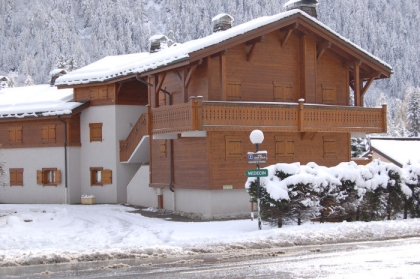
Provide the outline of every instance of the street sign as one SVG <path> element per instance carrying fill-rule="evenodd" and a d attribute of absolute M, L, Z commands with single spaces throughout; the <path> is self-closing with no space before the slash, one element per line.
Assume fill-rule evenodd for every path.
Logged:
<path fill-rule="evenodd" d="M 247 177 L 267 177 L 268 175 L 268 170 L 266 169 L 250 169 L 252 170 L 247 170 L 245 173 Z"/>
<path fill-rule="evenodd" d="M 256 152 L 258 153 L 248 152 L 248 163 L 251 164 L 265 164 L 267 160 L 267 153 L 262 153 Z"/>

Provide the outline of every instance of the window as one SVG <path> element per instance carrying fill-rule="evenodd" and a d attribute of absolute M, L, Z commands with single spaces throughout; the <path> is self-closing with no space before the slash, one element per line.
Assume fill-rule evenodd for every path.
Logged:
<path fill-rule="evenodd" d="M 45 143 L 55 143 L 56 141 L 56 125 L 43 125 L 42 128 L 42 142 Z"/>
<path fill-rule="evenodd" d="M 274 102 L 292 102 L 293 100 L 293 87 L 290 85 L 286 85 L 281 83 L 273 82 L 273 98 Z"/>
<path fill-rule="evenodd" d="M 37 173 L 37 184 L 45 186 L 56 186 L 60 184 L 61 184 L 61 172 L 55 168 L 43 168 L 42 170 L 38 170 Z"/>
<path fill-rule="evenodd" d="M 276 147 L 275 145 L 276 151 L 276 157 L 292 157 L 295 155 L 294 146 L 294 139 L 290 138 L 282 137 L 276 137 L 278 136 L 275 137 Z"/>
<path fill-rule="evenodd" d="M 227 101 L 237 101 L 241 100 L 241 94 L 240 92 L 241 86 L 240 82 L 234 81 L 229 81 L 227 84 Z"/>
<path fill-rule="evenodd" d="M 105 170 L 101 167 L 91 167 L 90 170 L 91 186 L 102 186 L 105 184 L 112 184 L 112 171 L 108 169 L 105 169 Z"/>
<path fill-rule="evenodd" d="M 23 186 L 23 168 L 11 168 L 9 169 L 10 177 L 10 183 L 9 181 L 10 186 Z"/>
<path fill-rule="evenodd" d="M 332 138 L 324 137 L 323 142 L 324 154 L 324 158 L 336 158 L 337 154 L 337 146 L 336 139 Z"/>
<path fill-rule="evenodd" d="M 336 104 L 336 88 L 334 87 L 325 87 L 323 86 L 322 88 L 323 104 L 333 105 Z"/>
<path fill-rule="evenodd" d="M 22 144 L 22 126 L 17 126 L 19 127 L 9 127 L 9 143 L 12 144 Z"/>
<path fill-rule="evenodd" d="M 225 136 L 226 148 L 226 158 L 236 158 L 241 159 L 244 155 L 243 156 L 242 145 L 242 139 L 237 137 L 229 136 Z"/>
<path fill-rule="evenodd" d="M 101 123 L 91 123 L 89 124 L 90 130 L 90 142 L 97 141 L 102 141 L 102 128 L 103 124 Z"/>

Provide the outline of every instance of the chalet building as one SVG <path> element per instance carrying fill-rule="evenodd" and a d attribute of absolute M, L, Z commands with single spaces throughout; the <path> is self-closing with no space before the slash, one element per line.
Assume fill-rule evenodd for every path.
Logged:
<path fill-rule="evenodd" d="M 351 160 L 350 138 L 368 133 L 381 133 L 386 131 L 386 108 L 363 108 L 363 96 L 374 81 L 390 77 L 392 70 L 389 65 L 341 36 L 307 13 L 295 8 L 299 1 L 290 1 L 293 6 L 290 10 L 273 16 L 259 18 L 237 26 L 232 26 L 233 18 L 228 15 L 214 17 L 214 32 L 210 36 L 180 44 L 172 44 L 162 35 L 152 37 L 150 52 L 107 57 L 56 79 L 54 85 L 63 90 L 74 89 L 72 102 L 81 104 L 64 117 L 0 118 L 0 140 L 6 155 L 7 167 L 23 171 L 23 187 L 5 187 L 24 195 L 26 187 L 40 190 L 46 188 L 68 193 L 66 202 L 74 203 L 79 202 L 81 194 L 95 195 L 97 203 L 124 203 L 197 213 L 207 217 L 248 213 L 250 209 L 249 197 L 244 188 L 246 170 L 256 167 L 248 164 L 247 152 L 256 150 L 249 138 L 250 132 L 257 128 L 264 132 L 265 139 L 259 148 L 268 152 L 267 165 L 297 162 L 331 166 Z M 56 136 L 47 140 L 50 146 L 36 154 L 44 159 L 54 152 L 61 154 L 58 160 L 23 166 L 24 149 L 39 150 L 46 145 L 43 141 L 47 134 L 43 129 L 49 125 L 55 125 Z M 48 187 L 51 172 L 43 172 L 54 167 L 61 171 L 61 181 L 52 187 Z M 57 202 L 52 191 L 50 195 L 44 194 L 41 202 Z M 15 160 L 14 154 L 21 151 L 20 160 Z M 36 184 L 36 170 L 42 171 L 38 180 Z M 19 128 L 19 132 L 10 132 Z"/>

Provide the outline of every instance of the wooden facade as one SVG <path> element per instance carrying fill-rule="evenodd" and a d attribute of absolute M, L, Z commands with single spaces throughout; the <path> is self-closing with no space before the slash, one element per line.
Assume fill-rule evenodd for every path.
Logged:
<path fill-rule="evenodd" d="M 57 147 L 64 146 L 65 141 L 68 146 L 81 146 L 80 135 L 80 112 L 72 115 L 65 115 L 58 117 L 57 116 L 33 118 L 28 118 L 0 119 L 0 142 L 3 149 L 16 148 L 26 148 L 49 147 Z M 68 138 L 65 140 L 65 135 Z"/>
<path fill-rule="evenodd" d="M 265 139 L 259 148 L 268 152 L 268 164 L 299 162 L 303 164 L 310 162 L 328 166 L 351 160 L 350 143 L 351 133 L 381 133 L 386 131 L 386 106 L 379 108 L 363 108 L 363 97 L 374 80 L 391 77 L 392 71 L 390 67 L 302 13 L 296 13 L 271 23 L 229 37 L 189 53 L 187 58 L 156 67 L 111 78 L 103 82 L 60 86 L 74 88 L 75 101 L 90 101 L 91 106 L 127 104 L 141 106 L 149 105 L 146 113 L 140 116 L 126 139 L 120 141 L 120 162 L 129 163 L 129 158 L 136 152 L 143 137 L 150 136 L 150 186 L 158 188 L 209 190 L 242 189 L 246 178 L 245 171 L 256 166 L 247 164 L 247 153 L 255 150 L 249 139 L 250 132 L 255 129 L 264 131 Z M 353 95 L 354 105 L 349 102 Z M 159 52 L 150 55 L 160 56 Z"/>

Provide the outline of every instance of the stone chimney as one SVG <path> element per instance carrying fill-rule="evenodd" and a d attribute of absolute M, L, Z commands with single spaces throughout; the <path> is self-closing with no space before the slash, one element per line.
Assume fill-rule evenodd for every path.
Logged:
<path fill-rule="evenodd" d="M 65 69 L 58 68 L 53 70 L 50 73 L 51 78 L 50 83 L 51 86 L 54 86 L 55 84 L 56 79 L 68 73 L 67 72 Z"/>
<path fill-rule="evenodd" d="M 228 14 L 223 13 L 216 16 L 212 19 L 213 31 L 213 33 L 226 30 L 231 28 L 232 27 L 232 23 L 234 20 L 234 18 Z"/>
<path fill-rule="evenodd" d="M 318 0 L 289 0 L 284 6 L 286 10 L 287 11 L 295 9 L 299 9 L 316 18 L 317 18 L 317 10 L 316 8 L 318 4 Z"/>
<path fill-rule="evenodd" d="M 150 44 L 150 48 L 149 52 L 152 53 L 158 52 L 164 49 L 168 48 L 168 42 L 169 38 L 164 35 L 153 35 L 149 40 Z"/>

